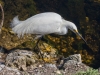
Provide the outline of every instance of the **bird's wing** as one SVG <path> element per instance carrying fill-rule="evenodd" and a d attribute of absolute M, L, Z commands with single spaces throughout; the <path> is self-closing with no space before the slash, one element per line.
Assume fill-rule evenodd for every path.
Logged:
<path fill-rule="evenodd" d="M 29 33 L 32 34 L 46 34 L 55 33 L 59 28 L 62 22 L 62 20 L 61 16 L 55 13 L 51 13 L 53 14 L 49 13 L 47 14 L 39 14 L 27 19 L 27 20 L 23 21 L 19 24 L 17 25 L 13 28 L 13 31 L 19 35 L 19 36 L 22 35 Z"/>

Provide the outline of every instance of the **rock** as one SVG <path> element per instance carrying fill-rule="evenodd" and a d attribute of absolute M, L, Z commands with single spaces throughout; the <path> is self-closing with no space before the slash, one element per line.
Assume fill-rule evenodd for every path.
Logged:
<path fill-rule="evenodd" d="M 73 60 L 79 62 L 77 63 L 82 63 L 81 56 L 80 54 L 76 54 L 72 55 L 68 56 L 70 57 L 64 58 L 64 62 L 67 62 L 69 60 Z"/>
<path fill-rule="evenodd" d="M 37 75 L 57 75 L 58 71 L 59 71 L 56 66 L 55 64 L 46 64 L 48 63 L 45 64 L 41 67 L 34 68 L 34 69 L 30 71 L 30 75 L 34 74 Z"/>
<path fill-rule="evenodd" d="M 64 75 L 68 74 L 66 75 L 72 75 L 78 72 L 79 71 L 87 71 L 85 70 L 89 69 L 89 67 L 82 63 L 79 64 L 78 62 L 73 60 L 70 60 L 66 62 L 63 67 L 64 68 L 64 72 L 61 72 L 65 74 Z"/>
<path fill-rule="evenodd" d="M 89 69 L 89 67 L 82 63 L 81 56 L 80 54 L 76 54 L 72 55 L 68 56 L 70 57 L 64 58 L 63 57 L 63 61 L 62 59 L 60 65 L 57 66 L 61 71 L 62 74 L 65 75 L 72 75 L 76 73 L 78 71 L 87 71 L 85 70 Z M 64 70 L 62 70 L 62 69 L 63 69 Z"/>
<path fill-rule="evenodd" d="M 7 53 L 7 49 L 4 48 L 0 46 L 0 64 L 4 64 L 5 63 L 5 59 L 7 54 L 5 53 Z"/>
<path fill-rule="evenodd" d="M 21 70 L 27 70 L 27 66 L 30 66 L 36 63 L 37 59 L 38 58 L 36 54 L 31 51 L 24 50 L 20 50 L 18 49 L 8 54 L 6 58 L 6 66 L 12 67 L 13 68 L 17 68 Z"/>
<path fill-rule="evenodd" d="M 39 64 L 42 65 L 41 67 L 37 66 L 37 67 L 32 69 L 28 71 L 29 75 L 35 74 L 36 75 L 60 75 L 58 74 L 65 75 L 72 75 L 79 71 L 86 71 L 89 67 L 82 63 L 81 59 L 81 55 L 79 54 L 77 54 L 73 55 L 68 56 L 70 57 L 64 58 L 63 57 L 63 62 L 59 65 L 62 66 L 61 69 L 57 68 L 59 67 L 54 64 L 47 63 Z"/>
<path fill-rule="evenodd" d="M 100 74 L 100 66 L 98 69 L 98 70 Z"/>
<path fill-rule="evenodd" d="M 6 66 L 4 64 L 0 64 L 0 71 Z"/>
<path fill-rule="evenodd" d="M 0 75 L 21 75 L 19 70 L 8 67 L 3 64 L 0 64 Z"/>
<path fill-rule="evenodd" d="M 81 56 L 80 54 L 73 54 L 75 55 L 70 55 L 70 56 L 66 58 L 62 58 L 60 64 L 61 65 L 58 65 L 59 70 L 60 69 L 63 69 L 65 64 L 67 63 L 67 65 L 69 65 L 74 64 L 74 65 L 82 63 Z"/>
<path fill-rule="evenodd" d="M 43 66 L 48 67 L 56 68 L 57 69 L 56 65 L 54 64 L 46 64 Z"/>
<path fill-rule="evenodd" d="M 6 58 L 5 65 L 4 64 L 0 64 L 1 68 L 0 66 L 0 74 L 5 75 L 35 75 L 33 74 L 38 75 L 72 75 L 79 71 L 86 71 L 89 67 L 82 63 L 81 56 L 82 55 L 78 54 L 70 55 L 70 56 L 66 58 L 62 58 L 60 61 L 60 63 L 61 64 L 57 65 L 54 63 L 50 64 L 52 63 L 46 63 L 38 61 L 37 57 L 38 59 L 38 57 L 34 52 L 26 50 L 21 50 L 17 49 L 13 51 L 8 54 Z"/>

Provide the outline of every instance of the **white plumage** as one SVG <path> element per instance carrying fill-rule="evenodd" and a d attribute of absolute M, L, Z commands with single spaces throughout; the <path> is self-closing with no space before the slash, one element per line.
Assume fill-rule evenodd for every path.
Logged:
<path fill-rule="evenodd" d="M 86 42 L 82 36 L 78 33 L 77 28 L 74 23 L 73 23 L 69 21 L 64 20 L 59 14 L 52 12 L 47 12 L 43 13 L 37 14 L 23 21 L 19 21 L 18 16 L 14 17 L 14 18 L 11 23 L 12 30 L 16 33 L 19 37 L 24 35 L 25 34 L 36 34 L 38 38 L 39 37 L 40 37 L 44 35 L 54 33 L 59 35 L 63 35 L 67 34 L 68 30 L 69 29 L 80 36 L 85 42 Z"/>

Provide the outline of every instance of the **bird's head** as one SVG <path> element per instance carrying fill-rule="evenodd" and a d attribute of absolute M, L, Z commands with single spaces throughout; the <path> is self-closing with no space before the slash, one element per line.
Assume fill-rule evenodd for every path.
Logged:
<path fill-rule="evenodd" d="M 68 26 L 69 29 L 77 35 L 81 37 L 86 44 L 88 43 L 86 41 L 78 31 L 76 25 L 74 23 L 70 22 Z"/>

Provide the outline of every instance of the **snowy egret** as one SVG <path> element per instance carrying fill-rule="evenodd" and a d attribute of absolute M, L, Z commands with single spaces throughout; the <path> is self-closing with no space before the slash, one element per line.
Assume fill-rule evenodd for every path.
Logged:
<path fill-rule="evenodd" d="M 80 35 L 75 24 L 69 21 L 63 19 L 59 14 L 52 12 L 47 12 L 43 13 L 37 14 L 23 21 L 20 21 L 18 18 L 18 16 L 14 17 L 11 23 L 12 31 L 13 29 L 14 33 L 16 33 L 18 36 L 19 37 L 23 36 L 25 34 L 34 34 L 36 35 L 35 39 L 37 39 L 47 34 L 52 34 L 52 33 L 60 35 L 64 35 L 67 34 L 69 28 L 72 32 L 73 32 L 78 35 L 86 42 L 84 38 Z"/>

